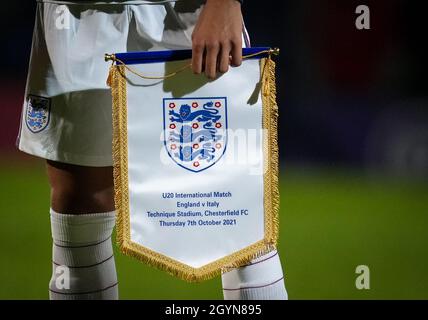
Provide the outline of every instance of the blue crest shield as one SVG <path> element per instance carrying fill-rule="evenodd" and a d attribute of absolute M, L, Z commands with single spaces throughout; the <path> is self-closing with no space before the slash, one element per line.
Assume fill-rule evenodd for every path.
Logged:
<path fill-rule="evenodd" d="M 209 97 L 205 98 L 167 98 L 163 99 L 164 120 L 164 144 L 167 152 L 174 162 L 183 168 L 193 172 L 200 172 L 212 166 L 222 157 L 225 152 L 227 143 L 227 101 L 226 97 Z"/>
<path fill-rule="evenodd" d="M 32 95 L 28 95 L 27 99 L 26 114 L 26 124 L 29 130 L 34 133 L 37 133 L 41 131 L 46 128 L 49 122 L 50 116 L 50 99 L 43 97 Z"/>

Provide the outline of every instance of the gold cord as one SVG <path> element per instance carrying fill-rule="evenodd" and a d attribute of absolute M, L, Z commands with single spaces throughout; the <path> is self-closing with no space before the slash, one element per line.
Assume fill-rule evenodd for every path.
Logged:
<path fill-rule="evenodd" d="M 105 61 L 111 60 L 112 64 L 116 62 L 125 67 L 128 71 L 141 78 L 149 80 L 160 80 L 167 79 L 174 76 L 192 66 L 191 63 L 185 65 L 170 73 L 163 76 L 150 76 L 144 75 L 135 70 L 127 65 L 121 60 L 117 58 L 115 54 L 105 54 Z M 246 59 L 266 53 L 268 54 L 268 58 L 271 59 L 271 55 L 279 55 L 279 51 L 278 47 L 273 49 L 263 50 L 262 51 L 247 55 L 245 55 L 241 58 Z"/>

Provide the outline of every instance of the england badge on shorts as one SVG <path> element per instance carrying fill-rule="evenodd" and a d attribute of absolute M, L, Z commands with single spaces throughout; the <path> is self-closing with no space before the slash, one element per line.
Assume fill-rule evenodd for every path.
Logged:
<path fill-rule="evenodd" d="M 163 99 L 164 117 L 164 130 L 165 147 L 170 158 L 178 165 L 184 169 L 194 172 L 200 172 L 212 166 L 221 158 L 225 151 L 227 140 L 227 97 L 206 97 L 204 98 L 189 98 L 181 99 L 167 98 Z"/>
<path fill-rule="evenodd" d="M 34 133 L 37 133 L 45 129 L 49 123 L 50 115 L 50 99 L 44 97 L 33 95 L 28 95 L 27 99 L 26 118 L 26 124 L 29 130 Z"/>

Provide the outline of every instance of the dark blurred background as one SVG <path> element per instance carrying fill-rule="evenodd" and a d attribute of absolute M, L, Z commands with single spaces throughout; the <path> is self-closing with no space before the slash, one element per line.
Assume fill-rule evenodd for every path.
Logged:
<path fill-rule="evenodd" d="M 428 98 L 426 28 L 427 1 L 396 0 L 357 1 L 347 0 L 260 1 L 245 0 L 244 17 L 254 46 L 277 46 L 282 50 L 277 62 L 278 101 L 280 106 L 280 148 L 281 152 L 282 230 L 280 243 L 291 298 L 428 298 L 427 256 L 428 198 Z M 42 161 L 16 153 L 15 144 L 27 72 L 36 0 L 14 0 L 3 4 L 0 23 L 2 63 L 0 77 L 0 89 L 2 117 L 0 140 L 2 197 L 9 198 L 9 207 L 2 201 L 3 230 L 18 230 L 26 218 L 17 221 L 7 220 L 6 216 L 20 212 L 24 217 L 38 210 L 45 220 L 39 223 L 40 231 L 36 236 L 48 243 L 48 188 L 43 174 Z M 7 236 L 2 231 L 2 251 L 7 252 L 9 264 L 3 264 L 0 275 L 6 291 L 0 290 L 0 298 L 17 297 L 31 298 L 47 296 L 44 284 L 49 275 L 49 250 L 44 247 L 46 259 L 38 265 L 45 278 L 31 279 L 40 285 L 22 292 L 19 277 L 12 275 L 20 260 L 25 261 L 25 255 L 10 249 L 13 243 L 27 245 L 29 234 L 17 232 L 16 238 Z M 195 288 L 174 281 L 160 273 L 155 273 L 167 290 L 142 292 L 141 288 L 150 287 L 144 280 L 130 280 L 124 275 L 122 291 L 126 297 L 137 298 L 199 297 L 220 298 L 218 281 Z M 354 288 L 355 266 L 365 263 L 372 267 L 374 283 L 370 291 L 362 292 Z M 356 7 L 362 3 L 370 8 L 371 30 L 359 30 L 355 27 Z M 121 258 L 129 273 L 141 274 L 141 266 L 136 262 Z M 25 203 L 26 196 L 18 194 L 24 187 L 38 200 L 31 206 Z M 28 169 L 31 163 L 36 169 Z"/>
<path fill-rule="evenodd" d="M 278 59 L 278 71 L 279 101 L 281 109 L 281 156 L 283 160 L 301 163 L 314 163 L 326 165 L 349 165 L 385 171 L 391 174 L 428 177 L 428 112 L 426 107 L 428 91 L 427 68 L 426 23 L 424 16 L 428 6 L 425 2 L 389 0 L 364 1 L 338 0 L 306 0 L 302 1 L 279 1 L 274 4 L 262 5 L 257 1 L 246 1 L 244 8 L 246 24 L 251 36 L 253 46 L 266 45 L 280 47 L 282 53 Z M 14 0 L 2 6 L 3 16 L 0 22 L 3 63 L 0 81 L 2 110 L 7 119 L 1 126 L 0 151 L 15 152 L 14 143 L 17 133 L 20 108 L 24 89 L 34 20 L 35 0 Z M 360 4 L 368 5 L 371 12 L 371 30 L 358 30 L 355 26 L 355 8 Z"/>

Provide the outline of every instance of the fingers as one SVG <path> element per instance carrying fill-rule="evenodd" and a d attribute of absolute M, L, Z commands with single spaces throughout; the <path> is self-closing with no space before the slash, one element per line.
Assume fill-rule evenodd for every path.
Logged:
<path fill-rule="evenodd" d="M 206 76 L 210 79 L 215 79 L 217 74 L 217 65 L 218 65 L 217 61 L 219 54 L 220 50 L 220 46 L 219 43 L 210 43 L 206 46 L 205 67 L 205 72 Z"/>
<path fill-rule="evenodd" d="M 221 43 L 215 42 L 209 43 L 205 43 L 197 41 L 193 41 L 192 46 L 192 69 L 195 74 L 201 74 L 203 71 L 209 79 L 214 79 L 217 77 L 217 73 L 225 73 L 229 70 L 229 65 L 238 66 L 242 64 L 242 40 L 240 39 L 231 43 L 227 42 Z"/>
<path fill-rule="evenodd" d="M 202 67 L 203 58 L 204 52 L 205 47 L 203 43 L 197 42 L 194 41 L 192 45 L 192 69 L 195 74 L 201 74 L 203 68 Z"/>
<path fill-rule="evenodd" d="M 231 60 L 231 65 L 235 67 L 240 66 L 242 62 L 242 40 L 240 36 L 239 38 L 234 41 L 233 43 L 231 55 L 232 55 Z"/>
<path fill-rule="evenodd" d="M 221 73 L 225 73 L 228 71 L 230 62 L 230 55 L 231 47 L 228 43 L 224 43 L 221 48 L 221 51 L 219 57 L 218 71 Z"/>

